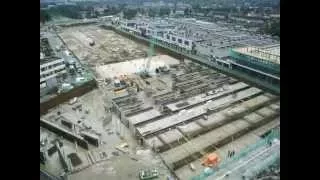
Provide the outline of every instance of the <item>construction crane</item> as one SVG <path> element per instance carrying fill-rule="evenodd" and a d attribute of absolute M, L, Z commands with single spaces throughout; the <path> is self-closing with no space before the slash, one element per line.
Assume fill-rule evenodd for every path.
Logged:
<path fill-rule="evenodd" d="M 147 58 L 145 59 L 144 66 L 142 71 L 142 75 L 144 76 L 148 76 L 149 74 L 150 65 L 152 57 L 155 53 L 154 50 L 154 39 L 155 38 L 151 37 L 150 44 L 149 46 Z"/>

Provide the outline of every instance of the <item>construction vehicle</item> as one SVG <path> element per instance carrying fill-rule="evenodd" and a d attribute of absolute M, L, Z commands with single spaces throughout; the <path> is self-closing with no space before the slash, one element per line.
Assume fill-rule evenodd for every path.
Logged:
<path fill-rule="evenodd" d="M 220 160 L 219 156 L 215 153 L 211 153 L 207 155 L 202 159 L 202 165 L 208 167 L 216 167 L 220 161 Z"/>
<path fill-rule="evenodd" d="M 139 179 L 142 180 L 147 180 L 157 178 L 159 175 L 158 171 L 156 170 L 158 169 L 153 168 L 155 169 L 141 170 L 139 173 Z"/>

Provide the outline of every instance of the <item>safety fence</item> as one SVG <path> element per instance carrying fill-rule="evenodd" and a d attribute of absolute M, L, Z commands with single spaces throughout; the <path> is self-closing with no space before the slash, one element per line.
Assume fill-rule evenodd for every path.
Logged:
<path fill-rule="evenodd" d="M 193 180 L 204 180 L 213 175 L 219 170 L 226 168 L 231 164 L 236 162 L 246 157 L 251 154 L 252 154 L 259 149 L 263 149 L 263 147 L 269 146 L 275 139 L 279 139 L 280 137 L 280 131 L 277 129 L 272 129 L 269 134 L 255 143 L 245 148 L 236 154 L 231 158 L 227 159 L 214 168 L 205 168 L 203 172 L 199 175 L 191 178 Z M 281 155 L 276 153 L 271 156 L 272 157 L 266 158 L 269 160 L 264 162 L 264 164 L 259 166 L 251 171 L 252 172 L 246 172 L 251 175 L 256 174 L 265 168 L 272 163 L 278 159 L 276 158 L 280 156 Z"/>

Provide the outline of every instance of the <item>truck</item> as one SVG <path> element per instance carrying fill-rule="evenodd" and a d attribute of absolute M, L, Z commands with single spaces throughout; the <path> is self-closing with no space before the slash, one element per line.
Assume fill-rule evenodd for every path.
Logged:
<path fill-rule="evenodd" d="M 159 175 L 158 171 L 156 171 L 158 170 L 154 168 L 154 169 L 141 170 L 139 173 L 139 179 L 142 180 L 147 180 L 157 178 Z"/>

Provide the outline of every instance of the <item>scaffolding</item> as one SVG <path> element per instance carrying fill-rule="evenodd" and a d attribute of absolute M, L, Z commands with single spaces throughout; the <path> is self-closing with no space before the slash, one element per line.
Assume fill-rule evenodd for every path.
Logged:
<path fill-rule="evenodd" d="M 280 70 L 280 63 L 275 63 L 276 62 L 269 60 L 265 60 L 268 58 L 263 58 L 263 56 L 259 56 L 259 57 L 252 55 L 248 54 L 250 53 L 245 53 L 236 49 L 230 49 L 229 52 L 230 56 L 234 58 L 231 59 L 237 63 L 251 67 L 267 73 L 271 73 L 271 74 L 279 76 Z M 258 53 L 259 49 L 257 49 L 253 50 L 257 53 Z M 280 57 L 276 57 L 279 58 L 278 62 L 279 61 L 280 62 Z"/>
<path fill-rule="evenodd" d="M 257 150 L 262 149 L 269 146 L 275 139 L 280 139 L 280 133 L 279 129 L 274 129 L 270 131 L 270 132 L 267 136 L 259 140 L 255 143 L 242 150 L 234 156 L 232 158 L 228 159 L 225 160 L 216 167 L 214 168 L 205 168 L 202 173 L 198 175 L 191 178 L 193 180 L 204 180 L 208 178 L 210 176 L 215 175 L 216 172 L 222 169 L 227 169 L 227 167 L 250 155 L 255 153 Z M 266 159 L 263 163 L 258 165 L 253 168 L 246 171 L 245 174 L 249 177 L 251 177 L 257 174 L 268 167 L 270 165 L 278 160 L 280 156 L 280 150 L 279 153 L 272 154 L 271 156 L 266 158 Z"/>

